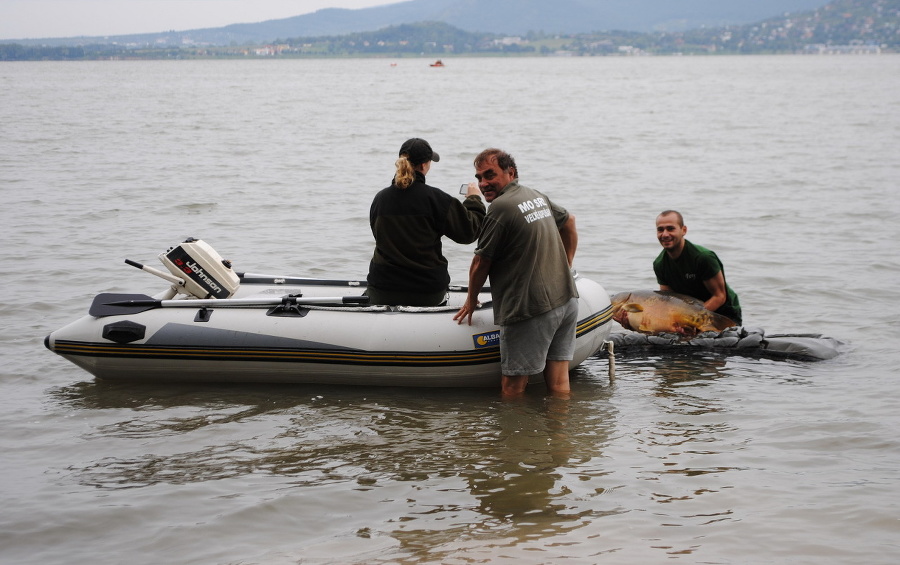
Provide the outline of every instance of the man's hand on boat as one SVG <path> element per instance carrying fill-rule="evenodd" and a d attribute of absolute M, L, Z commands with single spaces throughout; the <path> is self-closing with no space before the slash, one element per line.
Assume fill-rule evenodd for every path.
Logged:
<path fill-rule="evenodd" d="M 461 325 L 465 320 L 470 325 L 472 325 L 472 315 L 478 308 L 477 296 L 470 298 L 468 296 L 463 305 L 453 317 L 456 322 Z"/>
<path fill-rule="evenodd" d="M 468 325 L 472 326 L 472 315 L 478 308 L 478 295 L 488 278 L 491 265 L 491 258 L 476 254 L 473 258 L 469 271 L 469 280 L 468 291 L 465 303 L 454 316 L 453 318 L 458 324 L 462 324 L 463 320 L 467 320 Z"/>

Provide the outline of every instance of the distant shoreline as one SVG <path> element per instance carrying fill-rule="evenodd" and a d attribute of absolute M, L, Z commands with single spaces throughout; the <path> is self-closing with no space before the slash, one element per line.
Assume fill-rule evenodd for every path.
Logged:
<path fill-rule="evenodd" d="M 842 7 L 841 12 L 825 9 L 799 14 L 788 14 L 753 24 L 703 28 L 677 32 L 598 31 L 589 33 L 559 34 L 532 32 L 519 36 L 487 32 L 468 32 L 443 22 L 425 22 L 390 26 L 374 31 L 332 36 L 292 37 L 253 40 L 237 35 L 223 34 L 222 30 L 200 30 L 141 35 L 0 41 L 0 61 L 23 60 L 60 60 L 283 59 L 412 58 L 451 59 L 455 57 L 601 57 L 755 55 L 797 54 L 816 55 L 869 55 L 900 52 L 900 36 L 895 32 L 900 24 L 900 8 L 873 13 L 873 7 L 864 2 Z"/>
<path fill-rule="evenodd" d="M 29 56 L 4 56 L 3 50 L 6 45 L 0 44 L 0 62 L 75 62 L 106 61 L 110 62 L 123 61 L 234 61 L 238 60 L 255 61 L 294 60 L 340 60 L 363 59 L 403 61 L 411 61 L 415 60 L 432 61 L 437 57 L 430 55 L 390 54 L 367 54 L 363 53 L 326 55 L 322 54 L 258 55 L 254 54 L 240 55 L 201 55 L 187 52 L 163 53 L 87 55 L 53 55 L 46 53 L 34 53 Z M 829 50 L 819 51 L 763 52 L 741 53 L 723 51 L 712 53 L 651 53 L 647 52 L 635 53 L 597 54 L 586 55 L 562 53 L 469 53 L 457 55 L 439 55 L 446 61 L 468 58 L 629 58 L 652 57 L 749 57 L 757 56 L 856 57 L 895 55 L 898 51 L 883 49 L 864 51 L 849 49 L 843 50 L 838 46 L 830 46 Z"/>

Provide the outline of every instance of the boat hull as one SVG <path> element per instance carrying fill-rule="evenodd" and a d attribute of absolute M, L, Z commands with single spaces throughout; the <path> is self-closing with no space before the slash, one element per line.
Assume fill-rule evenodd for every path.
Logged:
<path fill-rule="evenodd" d="M 97 317 L 88 315 L 48 335 L 45 346 L 100 379 L 169 382 L 236 382 L 431 387 L 483 387 L 500 386 L 499 328 L 494 323 L 487 293 L 480 298 L 486 305 L 474 313 L 472 325 L 458 324 L 451 319 L 466 293 L 452 290 L 447 308 L 417 308 L 300 306 L 290 309 L 262 306 L 234 308 L 158 307 L 135 313 Z M 597 282 L 577 276 L 580 297 L 575 357 L 569 365 L 573 369 L 601 347 L 610 334 L 611 309 L 608 294 Z M 341 292 L 361 294 L 352 281 L 332 281 L 328 284 L 287 284 L 276 282 L 289 279 L 275 278 L 242 284 L 234 298 L 280 297 L 292 293 L 310 297 L 333 295 L 342 284 L 349 285 Z"/>

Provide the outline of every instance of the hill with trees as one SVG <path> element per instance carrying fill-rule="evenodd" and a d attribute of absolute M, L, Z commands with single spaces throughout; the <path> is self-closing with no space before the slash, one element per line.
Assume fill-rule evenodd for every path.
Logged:
<path fill-rule="evenodd" d="M 584 56 L 692 54 L 874 53 L 900 51 L 900 0 L 836 0 L 826 5 L 809 11 L 771 18 L 749 24 L 698 28 L 685 31 L 662 31 L 650 32 L 620 31 L 553 34 L 534 32 L 518 35 L 466 31 L 446 23 L 436 21 L 394 25 L 379 30 L 326 36 L 282 37 L 268 44 L 234 44 L 226 46 L 187 44 L 153 46 L 125 44 L 97 44 L 78 46 L 33 46 L 17 44 L 0 45 L 0 60 L 75 60 L 121 58 L 159 58 L 310 57 L 396 57 L 411 56 L 446 57 L 456 55 L 561 55 Z"/>

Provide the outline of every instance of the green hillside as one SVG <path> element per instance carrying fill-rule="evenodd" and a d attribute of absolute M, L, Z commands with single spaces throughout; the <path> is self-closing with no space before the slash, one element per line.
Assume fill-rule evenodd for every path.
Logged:
<path fill-rule="evenodd" d="M 227 47 L 184 44 L 183 40 L 172 46 L 153 48 L 123 44 L 86 45 L 75 47 L 47 47 L 12 44 L 0 45 L 0 61 L 23 60 L 80 60 L 103 59 L 351 57 L 447 57 L 455 55 L 547 55 L 600 56 L 690 54 L 872 53 L 900 52 L 900 0 L 837 0 L 821 8 L 771 19 L 747 25 L 704 28 L 681 32 L 606 32 L 560 35 L 531 33 L 521 36 L 467 32 L 444 23 L 430 22 L 392 26 L 376 31 L 324 37 L 286 37 L 266 45 L 232 45 Z"/>

